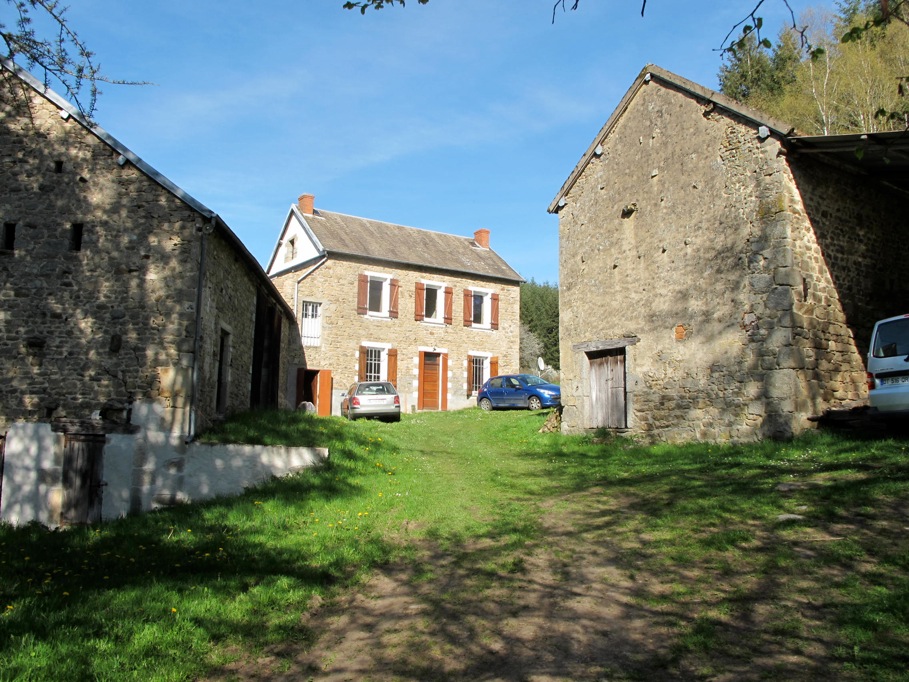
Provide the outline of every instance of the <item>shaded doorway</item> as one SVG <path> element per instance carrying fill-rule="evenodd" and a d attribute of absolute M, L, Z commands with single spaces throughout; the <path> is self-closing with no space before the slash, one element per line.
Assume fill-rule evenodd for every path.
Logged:
<path fill-rule="evenodd" d="M 61 509 L 61 525 L 97 524 L 101 522 L 103 482 L 103 452 L 106 441 L 105 434 L 79 434 L 67 433 L 65 437 L 62 475 L 63 479 L 63 497 Z"/>
<path fill-rule="evenodd" d="M 330 416 L 332 412 L 332 374 L 330 370 L 307 369 L 301 368 L 297 370 L 296 395 L 296 405 L 306 402 L 312 403 L 315 407 L 317 416 Z"/>

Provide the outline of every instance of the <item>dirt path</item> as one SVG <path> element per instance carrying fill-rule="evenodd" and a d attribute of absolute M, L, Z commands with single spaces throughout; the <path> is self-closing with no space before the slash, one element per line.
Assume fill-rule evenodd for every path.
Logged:
<path fill-rule="evenodd" d="M 653 596 L 665 594 L 669 581 L 628 568 L 636 548 L 617 546 L 609 537 L 610 520 L 623 513 L 623 505 L 595 489 L 551 505 L 543 520 L 545 544 L 513 551 L 493 544 L 463 547 L 456 553 L 443 553 L 427 545 L 418 561 L 378 571 L 360 590 L 326 604 L 316 604 L 306 616 L 307 624 L 320 638 L 309 648 L 282 647 L 257 660 L 230 666 L 219 679 L 348 681 L 387 680 L 495 680 L 545 682 L 557 680 L 756 680 L 778 675 L 780 679 L 814 679 L 826 667 L 826 648 L 810 642 L 794 653 L 763 634 L 759 611 L 752 612 L 747 621 L 726 623 L 731 650 L 743 647 L 748 653 L 715 651 L 706 664 L 672 649 L 678 644 L 679 624 L 687 618 L 684 602 L 667 607 Z M 676 570 L 670 580 L 677 586 L 685 567 Z"/>

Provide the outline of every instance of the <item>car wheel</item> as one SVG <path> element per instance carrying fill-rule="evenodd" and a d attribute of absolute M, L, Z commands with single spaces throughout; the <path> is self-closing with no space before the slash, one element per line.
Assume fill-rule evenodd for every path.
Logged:
<path fill-rule="evenodd" d="M 487 411 L 491 411 L 493 407 L 491 402 L 488 398 L 484 398 L 479 401 L 479 406 L 482 410 Z"/>
<path fill-rule="evenodd" d="M 530 396 L 528 400 L 528 408 L 533 411 L 539 410 L 542 406 L 542 403 L 539 397 L 535 396 Z"/>

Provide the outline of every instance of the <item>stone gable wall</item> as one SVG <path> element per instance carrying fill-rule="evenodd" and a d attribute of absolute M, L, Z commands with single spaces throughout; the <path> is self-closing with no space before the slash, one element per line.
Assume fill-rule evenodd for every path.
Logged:
<path fill-rule="evenodd" d="M 0 321 L 0 368 L 5 380 L 0 386 L 0 430 L 17 420 L 87 419 L 99 416 L 125 421 L 128 408 L 137 400 L 156 401 L 167 410 L 185 411 L 191 402 L 199 267 L 205 240 L 205 277 L 202 302 L 201 358 L 196 403 L 200 429 L 214 419 L 217 362 L 221 327 L 230 329 L 232 341 L 228 412 L 249 408 L 256 291 L 268 289 L 218 226 L 129 163 L 118 162 L 118 153 L 41 97 L 33 95 L 29 113 L 5 91 L 0 123 L 0 222 L 15 226 L 14 249 L 0 251 Z M 281 405 L 290 401 L 284 377 L 294 364 L 303 364 L 294 322 L 287 317 L 282 336 L 286 348 L 295 348 L 282 373 Z M 73 223 L 82 225 L 80 250 L 73 250 Z M 170 428 L 186 429 L 185 415 L 174 415 Z"/>
<path fill-rule="evenodd" d="M 629 430 L 648 439 L 736 441 L 792 435 L 812 426 L 808 419 L 829 407 L 846 406 L 865 397 L 862 359 L 839 297 L 846 283 L 867 276 L 869 262 L 854 257 L 859 236 L 840 239 L 839 256 L 850 264 L 832 269 L 802 199 L 830 180 L 829 173 L 820 173 L 815 182 L 797 185 L 781 143 L 773 137 L 761 140 L 756 127 L 679 91 L 651 82 L 640 91 L 567 196 L 567 203 L 560 211 L 560 313 L 563 425 L 566 432 L 586 428 L 591 424 L 589 361 L 576 344 L 634 337 L 638 341 L 627 348 L 626 371 Z M 828 211 L 844 210 L 827 191 Z"/>
<path fill-rule="evenodd" d="M 448 409 L 475 405 L 475 398 L 467 396 L 467 356 L 471 353 L 486 353 L 499 358 L 499 373 L 517 372 L 519 361 L 519 285 L 510 283 L 466 277 L 408 267 L 332 258 L 301 281 L 297 290 L 297 282 L 308 268 L 302 267 L 280 274 L 273 280 L 287 302 L 299 312 L 302 301 L 322 302 L 322 344 L 305 348 L 308 368 L 331 369 L 333 378 L 334 414 L 339 414 L 340 394 L 358 377 L 358 349 L 362 343 L 387 343 L 398 350 L 398 387 L 404 411 L 416 410 L 417 400 L 419 351 L 436 348 L 448 353 Z M 400 281 L 399 317 L 395 319 L 377 319 L 357 314 L 357 276 L 365 271 L 389 274 Z M 415 321 L 415 284 L 422 280 L 436 282 L 453 288 L 453 313 L 451 326 Z M 492 290 L 500 295 L 499 330 L 476 329 L 463 326 L 463 290 L 474 287 Z"/>

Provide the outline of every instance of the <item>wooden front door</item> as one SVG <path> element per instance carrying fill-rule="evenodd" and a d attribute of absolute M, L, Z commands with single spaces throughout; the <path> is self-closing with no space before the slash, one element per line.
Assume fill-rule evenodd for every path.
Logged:
<path fill-rule="evenodd" d="M 417 410 L 439 410 L 444 411 L 448 409 L 447 398 L 447 354 L 421 351 L 419 360 L 418 395 Z"/>
<path fill-rule="evenodd" d="M 591 428 L 627 428 L 625 377 L 625 348 L 588 352 L 590 382 Z"/>
<path fill-rule="evenodd" d="M 63 501 L 61 511 L 61 525 L 87 524 L 96 524 L 101 522 L 102 492 L 103 450 L 107 438 L 102 434 L 66 434 L 64 444 L 63 472 Z"/>

